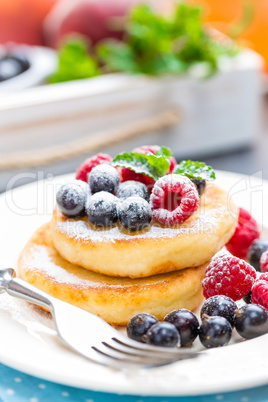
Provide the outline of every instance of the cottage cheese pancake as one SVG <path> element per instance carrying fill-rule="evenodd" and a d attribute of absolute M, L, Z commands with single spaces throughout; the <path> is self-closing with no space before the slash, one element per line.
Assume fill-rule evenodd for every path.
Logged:
<path fill-rule="evenodd" d="M 170 273 L 162 274 L 139 279 L 120 278 L 98 274 L 82 268 L 63 259 L 54 247 L 51 237 L 50 226 L 46 224 L 37 230 L 26 245 L 21 254 L 18 262 L 19 276 L 33 285 L 57 298 L 98 315 L 111 324 L 124 325 L 136 314 L 145 311 L 154 315 L 160 320 L 168 313 L 174 309 L 185 308 L 192 310 L 199 305 L 203 298 L 201 283 L 207 264 Z"/>
<path fill-rule="evenodd" d="M 51 233 L 54 246 L 63 258 L 88 270 L 107 275 L 134 278 L 140 278 L 187 268 L 200 266 L 211 259 L 213 255 L 227 243 L 233 234 L 236 226 L 238 211 L 228 196 L 226 192 L 211 182 L 201 198 L 198 210 L 181 225 L 166 227 L 154 221 L 146 230 L 132 234 L 119 227 L 119 225 L 103 230 L 91 225 L 87 218 L 77 219 L 70 219 L 63 215 L 56 207 L 51 223 Z"/>

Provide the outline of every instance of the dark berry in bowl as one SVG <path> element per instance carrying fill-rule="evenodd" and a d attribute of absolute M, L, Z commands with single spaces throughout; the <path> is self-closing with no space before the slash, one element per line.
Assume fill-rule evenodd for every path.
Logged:
<path fill-rule="evenodd" d="M 5 81 L 14 77 L 22 73 L 24 71 L 23 70 L 20 63 L 15 59 L 12 57 L 6 56 L 1 59 L 0 60 L 0 82 Z"/>
<path fill-rule="evenodd" d="M 244 302 L 247 304 L 251 304 L 252 303 L 251 294 L 252 296 L 252 291 L 250 291 L 247 295 L 243 297 Z"/>
<path fill-rule="evenodd" d="M 219 316 L 223 317 L 229 321 L 232 327 L 234 326 L 235 322 L 235 310 L 237 310 L 237 306 L 235 302 L 229 297 L 222 295 L 216 295 L 207 299 L 203 305 L 201 311 L 200 315 L 202 319 L 204 314 L 208 316 Z"/>
<path fill-rule="evenodd" d="M 138 196 L 146 200 L 147 201 L 149 201 L 149 191 L 146 185 L 140 182 L 139 182 L 131 180 L 120 183 L 117 193 L 117 197 L 121 199 L 125 199 L 134 196 Z"/>
<path fill-rule="evenodd" d="M 152 217 L 152 212 L 149 203 L 142 198 L 134 196 L 136 197 L 130 197 L 124 200 L 118 204 L 118 216 L 120 224 L 126 229 L 130 231 L 139 231 L 143 230 L 148 227 L 151 221 Z"/>
<path fill-rule="evenodd" d="M 206 180 L 198 179 L 192 179 L 192 182 L 196 185 L 198 192 L 198 193 L 200 197 L 202 196 L 205 190 L 206 186 Z"/>
<path fill-rule="evenodd" d="M 145 335 L 152 325 L 156 324 L 158 321 L 155 316 L 145 313 L 140 313 L 142 314 L 138 314 L 132 318 L 129 322 L 127 326 L 127 334 L 129 338 L 136 340 L 136 341 L 143 342 L 143 336 Z"/>
<path fill-rule="evenodd" d="M 199 336 L 201 342 L 205 348 L 212 348 L 224 346 L 228 344 L 231 338 L 232 331 L 232 327 L 228 320 L 223 317 L 217 316 L 210 317 L 208 316 L 203 316 L 203 321 L 200 327 Z"/>
<path fill-rule="evenodd" d="M 86 205 L 86 211 L 89 221 L 96 226 L 100 228 L 106 228 L 112 226 L 116 223 L 118 218 L 117 211 L 117 205 L 118 199 L 113 195 L 111 193 L 102 191 L 95 194 L 88 198 Z"/>
<path fill-rule="evenodd" d="M 16 54 L 8 55 L 10 59 L 16 60 L 20 65 L 23 73 L 24 72 L 27 71 L 30 67 L 30 63 L 26 56 L 22 55 L 24 54 Z"/>
<path fill-rule="evenodd" d="M 100 164 L 92 169 L 89 175 L 89 184 L 90 190 L 92 194 L 103 191 L 108 192 L 112 194 L 116 194 L 120 181 L 119 172 L 113 166 L 106 164 Z"/>
<path fill-rule="evenodd" d="M 168 322 L 174 325 L 177 329 L 179 333 L 181 341 L 181 346 L 189 345 L 195 340 L 199 333 L 199 323 L 197 317 L 190 311 L 186 309 L 178 309 L 180 310 L 175 310 L 169 313 L 164 319 L 164 321 Z"/>
<path fill-rule="evenodd" d="M 268 333 L 268 313 L 265 308 L 259 305 L 255 304 L 249 304 L 251 305 L 246 305 L 237 310 L 236 311 L 236 323 L 235 327 L 240 336 L 246 339 L 251 339 L 262 335 Z"/>
<path fill-rule="evenodd" d="M 262 254 L 267 250 L 268 250 L 268 240 L 262 239 L 256 239 L 251 245 L 248 252 L 248 260 L 251 265 L 258 271 L 261 271 L 260 266 L 260 259 Z"/>
<path fill-rule="evenodd" d="M 86 195 L 85 187 L 78 182 L 76 183 L 74 182 L 67 184 L 61 186 L 58 191 L 56 197 L 58 208 L 66 217 L 73 218 L 79 218 L 85 216 L 85 206 L 87 198 L 87 193 Z"/>
<path fill-rule="evenodd" d="M 178 332 L 175 326 L 174 325 L 167 322 L 159 322 L 161 323 L 157 323 L 150 327 L 150 328 L 147 332 L 143 337 L 143 341 L 151 345 L 165 347 L 173 347 L 177 346 L 180 342 L 180 337 Z"/>

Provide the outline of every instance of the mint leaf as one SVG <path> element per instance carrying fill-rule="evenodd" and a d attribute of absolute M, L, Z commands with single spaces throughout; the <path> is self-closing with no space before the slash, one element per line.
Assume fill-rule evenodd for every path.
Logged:
<path fill-rule="evenodd" d="M 56 71 L 49 78 L 49 83 L 58 83 L 72 80 L 76 80 L 80 79 L 89 78 L 99 75 L 99 71 L 97 63 L 95 59 L 88 54 L 88 45 L 87 41 L 84 37 L 79 35 L 75 35 L 67 38 L 67 41 L 63 45 L 59 51 L 58 56 L 58 66 Z"/>
<path fill-rule="evenodd" d="M 127 168 L 141 174 L 148 176 L 155 181 L 156 181 L 161 177 L 167 173 L 168 173 L 170 165 L 169 159 L 165 156 L 161 155 L 155 155 L 151 154 L 147 155 L 142 153 L 125 152 L 118 155 L 114 158 L 112 162 L 113 166 L 117 166 Z M 163 150 L 164 153 L 168 151 Z"/>
<path fill-rule="evenodd" d="M 171 152 L 170 148 L 162 146 L 161 147 L 155 154 L 157 156 L 165 156 L 166 158 L 170 158 L 172 156 L 172 152 Z"/>
<path fill-rule="evenodd" d="M 211 166 L 207 165 L 203 162 L 187 160 L 184 160 L 178 164 L 175 168 L 173 172 L 173 173 L 182 175 L 187 177 L 190 179 L 213 180 L 216 178 L 215 172 Z"/>
<path fill-rule="evenodd" d="M 238 50 L 237 46 L 231 41 L 218 41 L 209 34 L 202 20 L 202 13 L 200 8 L 185 2 L 178 2 L 174 10 L 171 15 L 163 15 L 155 13 L 148 5 L 140 4 L 132 7 L 126 23 L 124 41 L 112 40 L 104 40 L 97 48 L 97 53 L 104 66 L 105 71 L 123 71 L 129 73 L 139 73 L 151 75 L 176 74 L 184 74 L 193 66 L 197 63 L 205 64 L 209 75 L 214 73 L 218 70 L 220 55 L 231 56 L 236 54 Z"/>

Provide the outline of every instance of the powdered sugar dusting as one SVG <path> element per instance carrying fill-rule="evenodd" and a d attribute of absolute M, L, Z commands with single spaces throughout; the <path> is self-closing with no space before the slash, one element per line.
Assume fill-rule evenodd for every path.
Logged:
<path fill-rule="evenodd" d="M 221 218 L 220 210 L 213 210 L 205 212 L 207 213 L 198 217 L 190 223 L 181 224 L 179 227 L 162 227 L 161 225 L 153 224 L 147 231 L 136 233 L 133 235 L 123 232 L 117 225 L 107 230 L 97 230 L 91 227 L 87 221 L 81 220 L 68 220 L 64 222 L 58 222 L 56 226 L 56 230 L 70 237 L 79 241 L 90 241 L 94 243 L 101 242 L 113 242 L 125 240 L 126 241 L 134 241 L 137 239 L 147 239 L 151 238 L 156 239 L 172 238 L 179 235 L 192 234 L 203 232 L 210 234 L 213 234 L 217 229 L 217 223 Z"/>
<path fill-rule="evenodd" d="M 47 274 L 51 278 L 59 283 L 72 284 L 78 286 L 88 286 L 91 282 L 69 272 L 67 270 L 56 264 L 49 253 L 48 248 L 44 245 L 33 245 L 30 253 L 25 254 L 25 262 L 24 262 L 28 269 L 38 270 L 43 272 Z"/>

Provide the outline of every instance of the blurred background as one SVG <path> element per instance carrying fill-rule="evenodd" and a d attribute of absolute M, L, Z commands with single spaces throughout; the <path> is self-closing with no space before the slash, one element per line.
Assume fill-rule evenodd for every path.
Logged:
<path fill-rule="evenodd" d="M 170 146 L 177 160 L 192 158 L 207 162 L 215 168 L 268 178 L 268 102 L 267 98 L 268 48 L 268 3 L 264 0 L 195 0 L 180 2 L 169 0 L 162 1 L 115 0 L 0 0 L 0 191 L 52 175 L 73 172 L 84 159 L 100 151 L 114 154 L 146 143 Z"/>

